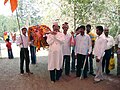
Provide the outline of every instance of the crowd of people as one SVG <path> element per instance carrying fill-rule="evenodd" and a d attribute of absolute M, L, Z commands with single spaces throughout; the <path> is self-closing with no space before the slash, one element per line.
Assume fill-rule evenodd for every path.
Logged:
<path fill-rule="evenodd" d="M 69 76 L 70 74 L 70 69 L 72 73 L 73 72 L 76 72 L 76 77 L 83 77 L 84 79 L 88 77 L 88 73 L 94 76 L 94 79 L 95 83 L 104 80 L 104 78 L 103 73 L 105 73 L 106 75 L 110 75 L 109 64 L 111 56 L 112 58 L 114 57 L 115 47 L 113 46 L 119 47 L 115 50 L 117 50 L 118 61 L 117 64 L 117 75 L 119 75 L 119 69 L 120 63 L 119 59 L 120 54 L 119 43 L 119 34 L 115 41 L 114 38 L 110 35 L 109 34 L 109 28 L 107 27 L 103 28 L 102 26 L 96 26 L 96 34 L 94 34 L 91 30 L 91 26 L 90 24 L 86 25 L 87 26 L 82 25 L 76 29 L 75 33 L 71 35 L 67 33 L 69 28 L 69 26 L 67 22 L 65 22 L 62 26 L 63 32 L 60 32 L 60 26 L 57 24 L 53 25 L 53 31 L 48 35 L 47 40 L 47 41 L 49 45 L 48 69 L 50 72 L 50 76 L 52 83 L 53 83 L 61 77 L 63 70 L 65 73 L 65 75 Z M 94 72 L 93 65 L 93 58 L 96 62 L 96 69 Z M 74 37 L 74 45 L 71 45 L 71 37 Z M 71 65 L 70 63 L 71 57 L 72 59 Z M 75 63 L 76 61 L 77 65 L 75 65 Z M 71 53 L 72 50 L 72 55 Z"/>
<path fill-rule="evenodd" d="M 119 77 L 120 73 L 120 35 L 118 35 L 115 39 L 110 35 L 109 34 L 109 28 L 107 27 L 103 28 L 102 26 L 96 26 L 96 33 L 93 33 L 91 29 L 91 25 L 89 24 L 85 25 L 87 26 L 82 25 L 76 28 L 75 32 L 71 32 L 71 34 L 68 33 L 69 28 L 69 24 L 66 22 L 62 24 L 62 33 L 60 30 L 60 25 L 59 27 L 58 23 L 54 23 L 52 27 L 54 29 L 45 36 L 47 36 L 47 40 L 46 40 L 49 46 L 48 61 L 48 70 L 50 73 L 50 78 L 52 83 L 54 83 L 59 80 L 63 73 L 64 71 L 65 73 L 65 75 L 70 76 L 70 72 L 75 72 L 77 77 L 87 78 L 89 74 L 94 76 L 94 81 L 97 82 L 104 80 L 103 72 L 104 73 L 107 75 L 111 74 L 110 73 L 109 66 L 110 59 L 111 57 L 114 58 L 114 52 L 118 53 L 117 54 L 117 74 Z M 16 42 L 18 44 L 16 45 L 20 47 L 20 74 L 23 75 L 24 73 L 24 61 L 25 63 L 26 69 L 26 73 L 29 74 L 33 74 L 30 70 L 29 66 L 30 62 L 28 46 L 30 46 L 31 58 L 31 64 L 36 64 L 36 48 L 33 44 L 34 42 L 33 35 L 31 32 L 30 40 L 29 42 L 28 37 L 26 34 L 27 32 L 27 28 L 25 27 L 21 29 L 22 33 L 18 38 Z M 8 55 L 10 59 L 13 58 L 11 46 L 11 44 L 8 39 L 7 41 L 6 39 L 6 45 L 8 49 Z M 96 69 L 94 72 L 93 63 L 94 61 L 92 60 L 95 60 L 96 65 Z"/>

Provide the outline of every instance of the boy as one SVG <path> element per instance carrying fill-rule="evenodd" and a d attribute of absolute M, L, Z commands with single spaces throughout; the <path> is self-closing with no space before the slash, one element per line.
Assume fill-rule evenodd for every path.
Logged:
<path fill-rule="evenodd" d="M 10 41 L 9 43 L 9 39 L 6 39 L 6 45 L 8 52 L 8 57 L 9 59 L 13 59 L 12 47 L 10 46 L 12 45 Z"/>

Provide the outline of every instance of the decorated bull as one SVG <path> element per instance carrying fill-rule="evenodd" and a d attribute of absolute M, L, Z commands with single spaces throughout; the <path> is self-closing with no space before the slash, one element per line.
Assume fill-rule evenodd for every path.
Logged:
<path fill-rule="evenodd" d="M 32 41 L 34 45 L 35 47 L 36 45 L 37 51 L 40 50 L 40 47 L 46 48 L 45 47 L 49 45 L 47 44 L 46 39 L 47 39 L 46 34 L 49 33 L 51 31 L 49 27 L 45 25 L 35 25 L 37 26 L 32 26 L 28 28 L 28 33 L 29 41 Z"/>

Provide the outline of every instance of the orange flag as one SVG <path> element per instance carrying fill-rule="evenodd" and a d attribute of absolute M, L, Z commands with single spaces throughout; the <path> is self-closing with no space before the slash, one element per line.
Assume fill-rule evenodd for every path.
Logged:
<path fill-rule="evenodd" d="M 11 8 L 11 9 L 13 13 L 14 11 L 17 7 L 18 3 L 17 5 L 18 0 L 10 0 Z"/>
<path fill-rule="evenodd" d="M 10 0 L 11 10 L 13 13 L 14 11 L 17 7 L 18 3 L 18 0 Z M 4 3 L 4 5 L 9 1 L 7 0 L 5 0 Z"/>
<path fill-rule="evenodd" d="M 5 0 L 4 3 L 4 5 L 9 1 L 7 0 Z"/>

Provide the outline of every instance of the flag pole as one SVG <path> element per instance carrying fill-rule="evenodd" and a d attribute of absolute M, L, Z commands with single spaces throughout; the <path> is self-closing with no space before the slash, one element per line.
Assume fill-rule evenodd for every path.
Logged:
<path fill-rule="evenodd" d="M 20 35 L 20 36 L 22 43 L 23 49 L 24 47 L 22 36 L 20 28 L 20 22 L 19 21 L 18 10 L 16 6 L 16 16 L 18 27 Z M 12 10 L 12 12 L 13 12 L 13 11 Z"/>
<path fill-rule="evenodd" d="M 20 24 L 18 16 L 18 12 L 16 8 L 16 15 L 18 26 L 18 28 L 21 36 L 20 28 Z"/>
<path fill-rule="evenodd" d="M 20 34 L 20 36 L 22 43 L 23 48 L 24 48 L 23 40 L 22 35 L 20 29 L 20 24 L 18 16 L 18 12 L 16 8 L 16 15 L 18 26 Z M 24 49 L 23 49 L 24 55 L 26 59 L 26 54 L 24 53 L 26 53 Z"/>
<path fill-rule="evenodd" d="M 23 43 L 22 35 L 20 29 L 20 24 L 18 16 L 18 12 L 16 8 L 16 15 L 18 26 L 19 31 L 21 40 Z M 22 43 L 23 48 L 24 48 L 24 44 Z"/>

